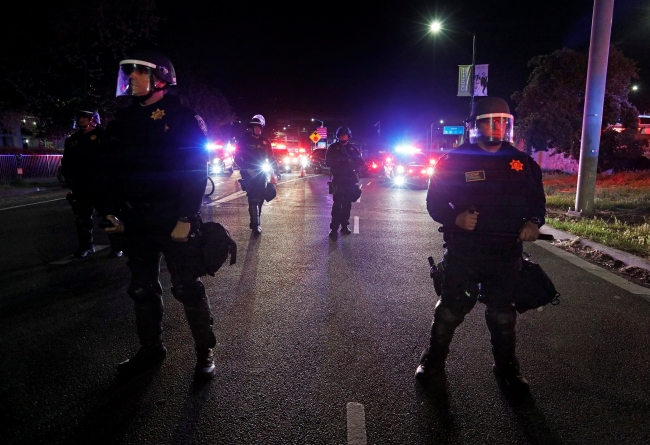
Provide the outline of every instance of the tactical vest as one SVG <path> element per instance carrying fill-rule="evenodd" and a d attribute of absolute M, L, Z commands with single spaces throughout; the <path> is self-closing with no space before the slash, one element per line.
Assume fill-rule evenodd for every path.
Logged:
<path fill-rule="evenodd" d="M 505 146 L 495 153 L 488 153 L 479 148 L 464 150 L 457 153 L 450 153 L 448 161 L 441 164 L 441 168 L 449 168 L 452 173 L 451 184 L 447 184 L 452 190 L 454 208 L 462 210 L 474 207 L 480 215 L 474 233 L 488 232 L 517 234 L 529 215 L 527 197 L 533 183 L 529 157 L 511 146 Z"/>

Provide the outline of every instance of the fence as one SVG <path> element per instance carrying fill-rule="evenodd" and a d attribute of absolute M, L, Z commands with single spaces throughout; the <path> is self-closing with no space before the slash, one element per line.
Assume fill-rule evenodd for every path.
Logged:
<path fill-rule="evenodd" d="M 0 155 L 0 179 L 5 180 L 10 180 L 18 177 L 18 168 L 21 167 L 23 172 L 22 175 L 23 178 L 36 178 L 55 177 L 63 155 Z"/>

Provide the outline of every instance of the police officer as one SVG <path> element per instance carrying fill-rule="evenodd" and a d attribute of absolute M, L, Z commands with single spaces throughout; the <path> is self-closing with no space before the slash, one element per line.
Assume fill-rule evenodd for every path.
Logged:
<path fill-rule="evenodd" d="M 330 237 L 336 239 L 339 226 L 341 234 L 350 234 L 349 223 L 352 202 L 357 200 L 359 196 L 355 196 L 359 191 L 357 184 L 359 180 L 359 170 L 365 163 L 358 148 L 349 142 L 351 135 L 350 129 L 344 125 L 337 129 L 336 134 L 337 142 L 331 143 L 326 152 L 325 161 L 330 170 L 332 178 L 332 185 L 333 204 L 331 212 Z"/>
<path fill-rule="evenodd" d="M 96 251 L 93 242 L 93 216 L 101 187 L 103 164 L 101 154 L 101 144 L 104 138 L 104 130 L 97 126 L 101 123 L 99 113 L 88 108 L 76 112 L 74 128 L 79 129 L 66 139 L 61 164 L 61 172 L 65 179 L 66 184 L 71 190 L 66 197 L 72 208 L 75 218 L 79 246 L 73 255 L 77 258 L 84 258 Z M 108 236 L 111 249 L 109 257 L 122 257 L 122 250 L 120 240 L 120 235 L 112 234 Z"/>
<path fill-rule="evenodd" d="M 235 160 L 240 169 L 242 187 L 246 190 L 248 199 L 250 222 L 249 226 L 253 234 L 258 235 L 262 233 L 261 222 L 262 207 L 265 199 L 269 174 L 275 174 L 278 168 L 272 150 L 271 142 L 261 134 L 265 125 L 265 119 L 262 115 L 258 114 L 249 120 L 246 131 L 239 142 L 235 155 Z"/>
<path fill-rule="evenodd" d="M 443 261 L 444 274 L 441 296 L 435 307 L 429 345 L 422 354 L 415 378 L 430 383 L 444 376 L 444 367 L 454 332 L 478 301 L 485 304 L 485 317 L 490 335 L 494 359 L 493 370 L 505 387 L 519 393 L 528 393 L 528 382 L 522 374 L 515 352 L 516 335 L 515 330 L 517 314 L 513 305 L 517 278 L 522 259 L 522 241 L 536 241 L 546 212 L 541 170 L 538 164 L 529 156 L 512 146 L 514 119 L 505 100 L 494 97 L 486 97 L 477 101 L 468 120 L 469 141 L 442 157 L 437 163 L 430 181 L 426 200 L 428 212 L 433 219 L 441 224 L 446 248 Z"/>
<path fill-rule="evenodd" d="M 133 96 L 133 105 L 117 111 L 116 118 L 108 125 L 106 136 L 111 157 L 111 186 L 106 207 L 107 217 L 113 225 L 105 230 L 110 233 L 123 232 L 131 277 L 128 294 L 134 301 L 137 332 L 141 347 L 133 357 L 118 365 L 120 375 L 131 376 L 161 362 L 167 354 L 162 337 L 163 289 L 159 280 L 160 260 L 164 256 L 171 278 L 171 291 L 175 299 L 181 302 L 194 340 L 197 358 L 195 378 L 213 378 L 216 373 L 213 356 L 216 339 L 212 329 L 213 320 L 205 289 L 200 277 L 205 275 L 197 232 L 200 222 L 199 212 L 207 180 L 206 126 L 201 117 L 181 104 L 177 96 L 166 95 L 168 88 L 177 84 L 174 67 L 166 56 L 154 50 L 143 50 L 120 62 L 116 96 Z"/>

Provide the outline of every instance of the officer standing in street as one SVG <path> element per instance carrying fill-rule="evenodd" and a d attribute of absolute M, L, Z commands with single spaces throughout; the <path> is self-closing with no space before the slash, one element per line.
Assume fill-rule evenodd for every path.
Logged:
<path fill-rule="evenodd" d="M 365 163 L 358 148 L 349 142 L 351 135 L 350 129 L 344 125 L 337 129 L 336 134 L 337 142 L 331 143 L 326 152 L 325 161 L 330 170 L 332 178 L 331 184 L 333 199 L 333 204 L 331 212 L 330 238 L 336 239 L 339 226 L 342 234 L 350 234 L 352 230 L 348 229 L 352 203 L 360 197 L 360 190 L 357 184 L 359 180 L 359 170 Z"/>
<path fill-rule="evenodd" d="M 522 241 L 536 241 L 546 213 L 541 168 L 531 157 L 512 146 L 514 119 L 505 100 L 494 97 L 487 97 L 477 101 L 467 122 L 469 127 L 469 141 L 445 155 L 438 161 L 430 181 L 426 200 L 428 212 L 433 219 L 441 224 L 444 235 L 443 279 L 440 298 L 435 307 L 429 346 L 423 351 L 415 377 L 424 383 L 435 381 L 444 376 L 445 363 L 454 332 L 478 301 L 485 304 L 485 317 L 490 335 L 494 359 L 493 370 L 498 379 L 515 393 L 527 394 L 529 385 L 522 373 L 515 353 L 516 335 L 515 330 L 517 314 L 513 305 L 518 275 L 522 264 Z"/>
<path fill-rule="evenodd" d="M 271 142 L 261 134 L 265 125 L 265 118 L 257 113 L 248 123 L 246 131 L 238 144 L 235 154 L 235 161 L 240 168 L 242 189 L 246 191 L 248 200 L 250 221 L 249 226 L 253 234 L 258 235 L 262 233 L 261 222 L 262 207 L 267 193 L 268 180 L 269 174 L 275 174 L 278 169 L 272 150 Z"/>
<path fill-rule="evenodd" d="M 79 129 L 65 140 L 64 153 L 61 162 L 61 172 L 65 179 L 65 183 L 71 190 L 66 197 L 72 208 L 75 218 L 75 222 L 79 244 L 78 248 L 74 254 L 74 258 L 84 258 L 96 251 L 93 242 L 93 231 L 94 225 L 93 216 L 101 187 L 103 163 L 101 157 L 101 144 L 104 138 L 104 130 L 97 126 L 101 124 L 99 113 L 88 108 L 76 112 L 74 129 Z M 111 249 L 109 257 L 122 257 L 121 236 L 117 234 L 111 234 L 108 236 Z"/>
<path fill-rule="evenodd" d="M 201 117 L 191 110 L 181 105 L 178 97 L 166 94 L 169 87 L 176 85 L 176 74 L 171 61 L 156 50 L 141 50 L 120 63 L 116 96 L 133 96 L 134 104 L 119 111 L 107 128 L 106 137 L 111 158 L 110 185 L 106 207 L 107 218 L 113 225 L 105 230 L 110 233 L 123 232 L 131 279 L 127 294 L 134 300 L 137 332 L 141 347 L 133 357 L 117 366 L 120 376 L 131 376 L 158 364 L 166 357 L 166 348 L 162 341 L 163 291 L 159 278 L 161 257 L 164 257 L 171 276 L 171 291 L 175 299 L 181 302 L 194 340 L 197 359 L 195 374 L 196 379 L 212 378 L 217 374 L 212 356 L 216 338 L 212 329 L 213 319 L 205 288 L 200 278 L 205 274 L 197 232 L 201 223 L 199 213 L 207 181 L 206 126 Z"/>

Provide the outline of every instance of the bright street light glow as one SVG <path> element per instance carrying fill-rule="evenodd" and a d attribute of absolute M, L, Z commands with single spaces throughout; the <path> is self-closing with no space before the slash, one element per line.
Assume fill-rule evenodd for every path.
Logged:
<path fill-rule="evenodd" d="M 436 33 L 441 30 L 441 24 L 439 21 L 435 21 L 431 23 L 430 28 L 431 32 Z"/>
<path fill-rule="evenodd" d="M 638 85 L 633 85 L 632 88 L 633 91 L 637 91 L 639 89 Z"/>

